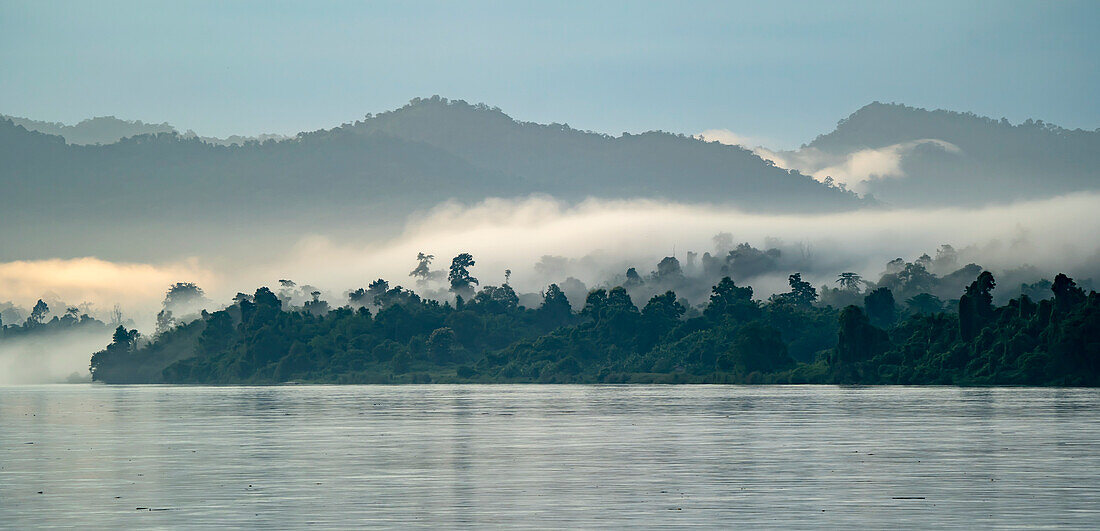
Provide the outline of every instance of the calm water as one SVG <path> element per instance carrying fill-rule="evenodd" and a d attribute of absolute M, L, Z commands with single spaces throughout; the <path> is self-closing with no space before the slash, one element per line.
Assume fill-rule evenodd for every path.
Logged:
<path fill-rule="evenodd" d="M 560 386 L 124 387 L 59 385 L 0 388 L 0 527 L 80 526 L 89 528 L 234 526 L 275 528 L 321 526 L 593 528 L 776 525 L 800 527 L 1058 526 L 1089 527 L 1100 524 L 1100 390 L 694 386 Z"/>

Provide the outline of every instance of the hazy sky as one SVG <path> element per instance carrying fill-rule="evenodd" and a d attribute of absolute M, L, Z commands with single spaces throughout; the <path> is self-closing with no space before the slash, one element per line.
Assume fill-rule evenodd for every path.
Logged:
<path fill-rule="evenodd" d="M 615 133 L 659 129 L 689 133 L 723 127 L 777 147 L 792 147 L 832 128 L 838 120 L 871 100 L 971 111 L 1016 122 L 1032 116 L 1072 128 L 1100 128 L 1100 2 L 662 2 L 298 2 L 65 2 L 0 0 L 0 113 L 71 123 L 96 114 L 168 123 L 206 135 L 285 133 L 327 127 L 402 105 L 412 97 L 433 95 L 497 105 L 516 118 Z"/>

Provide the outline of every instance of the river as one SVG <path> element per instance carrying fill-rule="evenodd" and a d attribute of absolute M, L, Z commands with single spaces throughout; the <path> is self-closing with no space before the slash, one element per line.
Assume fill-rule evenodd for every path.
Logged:
<path fill-rule="evenodd" d="M 491 385 L 212 387 L 162 386 L 48 385 L 0 387 L 0 527 L 166 528 L 220 526 L 261 528 L 318 527 L 546 528 L 701 527 L 894 527 L 1095 526 L 1100 520 L 1100 389 L 780 386 L 581 386 Z"/>

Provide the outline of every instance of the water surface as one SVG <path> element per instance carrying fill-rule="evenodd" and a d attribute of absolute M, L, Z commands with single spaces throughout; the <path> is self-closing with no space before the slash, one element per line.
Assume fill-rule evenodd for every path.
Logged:
<path fill-rule="evenodd" d="M 569 528 L 783 526 L 958 527 L 1027 526 L 1091 527 L 1100 521 L 1100 390 L 1065 389 L 778 386 L 350 386 L 206 387 L 59 385 L 0 388 L 0 527 L 80 526 L 89 528 L 234 526 L 271 528 L 376 526 Z"/>

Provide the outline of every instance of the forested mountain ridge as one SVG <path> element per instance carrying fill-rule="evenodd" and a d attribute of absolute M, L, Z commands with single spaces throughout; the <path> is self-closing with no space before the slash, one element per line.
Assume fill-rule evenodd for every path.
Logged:
<path fill-rule="evenodd" d="M 175 133 L 144 134 L 101 145 L 75 145 L 58 136 L 31 131 L 9 120 L 0 120 L 0 208 L 12 219 L 36 219 L 33 238 L 0 233 L 0 261 L 45 256 L 94 254 L 113 259 L 149 259 L 167 253 L 201 254 L 203 248 L 225 248 L 225 227 L 234 227 L 260 238 L 276 223 L 291 231 L 328 233 L 358 224 L 380 236 L 401 229 L 412 212 L 425 210 L 450 199 L 472 203 L 491 197 L 515 198 L 547 193 L 563 200 L 641 198 L 719 204 L 757 212 L 814 212 L 852 210 L 868 204 L 858 196 L 777 167 L 742 149 L 665 133 L 613 137 L 559 127 L 516 122 L 497 110 L 434 98 L 416 101 L 397 111 L 331 129 L 302 133 L 290 139 L 221 146 Z M 122 226 L 149 251 L 136 255 L 111 235 Z"/>
<path fill-rule="evenodd" d="M 287 137 L 274 134 L 263 134 L 255 136 L 247 136 L 233 135 L 226 138 L 200 137 L 190 130 L 181 134 L 177 128 L 166 122 L 158 124 L 144 122 L 140 120 L 126 120 L 111 116 L 104 116 L 85 119 L 73 125 L 56 122 L 50 122 L 12 116 L 0 115 L 0 120 L 8 120 L 28 130 L 63 137 L 67 143 L 78 145 L 111 144 L 126 138 L 149 134 L 171 133 L 178 134 L 185 138 L 198 138 L 207 143 L 222 145 L 243 144 L 252 141 L 262 142 L 271 139 L 279 140 Z"/>
<path fill-rule="evenodd" d="M 0 152 L 8 163 L 0 170 L 0 184 L 8 188 L 8 209 L 32 202 L 66 203 L 66 211 L 81 210 L 76 198 L 110 206 L 121 202 L 167 216 L 177 209 L 207 214 L 208 207 L 247 206 L 246 200 L 270 201 L 273 209 L 336 207 L 343 205 L 409 208 L 451 199 L 465 200 L 546 193 L 565 198 L 648 198 L 725 203 L 751 210 L 808 211 L 851 209 L 864 204 L 859 198 L 806 177 L 777 168 L 743 149 L 664 133 L 612 137 L 560 127 L 516 122 L 497 110 L 437 98 L 416 101 L 401 109 L 346 126 L 300 134 L 293 139 L 221 146 L 171 133 L 134 136 L 109 145 L 70 145 L 61 137 L 32 132 L 9 121 L 0 120 Z"/>
<path fill-rule="evenodd" d="M 124 120 L 111 116 L 89 118 L 72 125 L 56 122 L 49 122 L 5 115 L 0 115 L 0 120 L 8 120 L 28 130 L 63 137 L 67 143 L 80 145 L 99 144 L 110 144 L 125 138 L 146 134 L 171 133 L 177 132 L 176 128 L 167 123 L 156 124 L 143 122 L 139 120 Z"/>
<path fill-rule="evenodd" d="M 796 152 L 785 152 L 788 159 L 801 161 L 790 165 L 816 175 L 830 166 L 844 170 L 847 162 L 856 167 L 860 154 L 874 154 L 884 159 L 897 158 L 892 174 L 875 176 L 858 188 L 889 204 L 908 206 L 972 205 L 1049 197 L 1068 193 L 1100 190 L 1100 130 L 1069 130 L 1038 120 L 1030 120 L 1014 125 L 1004 119 L 997 120 L 969 113 L 915 108 L 903 105 L 874 102 L 863 107 L 839 122 L 835 130 L 819 136 Z M 888 165 L 881 165 L 880 172 L 891 171 Z"/>
<path fill-rule="evenodd" d="M 655 131 L 634 135 L 625 133 L 618 137 L 573 129 L 565 124 L 544 125 L 517 121 L 495 108 L 435 97 L 415 100 L 404 107 L 359 121 L 350 128 L 362 134 L 382 133 L 435 146 L 482 167 L 527 178 L 543 192 L 565 198 L 600 197 L 659 197 L 672 200 L 729 202 L 745 209 L 779 211 L 820 211 L 850 208 L 859 204 L 851 195 L 827 188 L 805 176 L 774 167 L 742 147 L 700 142 L 696 138 Z"/>

